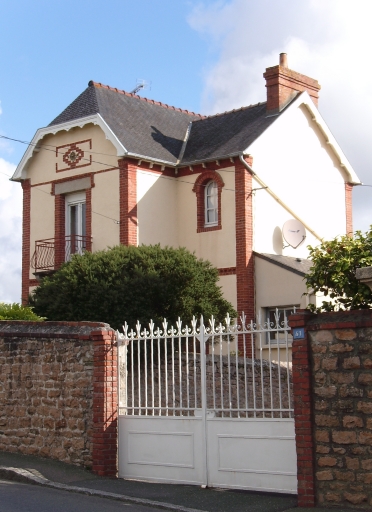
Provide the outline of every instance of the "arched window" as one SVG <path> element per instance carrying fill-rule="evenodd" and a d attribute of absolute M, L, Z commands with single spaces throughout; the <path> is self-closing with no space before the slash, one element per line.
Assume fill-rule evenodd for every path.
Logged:
<path fill-rule="evenodd" d="M 205 227 L 218 225 L 218 189 L 217 184 L 214 180 L 210 180 L 205 186 L 204 206 L 205 214 Z"/>
<path fill-rule="evenodd" d="M 193 190 L 196 194 L 197 204 L 197 231 L 198 233 L 222 229 L 221 214 L 221 194 L 224 183 L 221 177 L 217 172 L 210 170 L 204 170 L 197 178 L 194 185 Z"/>

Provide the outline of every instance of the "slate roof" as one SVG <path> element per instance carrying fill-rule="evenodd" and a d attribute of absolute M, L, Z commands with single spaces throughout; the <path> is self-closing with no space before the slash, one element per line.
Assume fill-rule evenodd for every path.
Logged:
<path fill-rule="evenodd" d="M 87 89 L 81 94 L 58 116 L 48 126 L 52 126 L 99 113 L 125 148 L 130 154 L 157 160 L 180 166 L 207 160 L 212 160 L 241 154 L 277 117 L 266 117 L 266 103 L 259 104 L 207 117 L 150 100 L 91 81 Z M 192 123 L 185 146 L 184 142 L 190 122 Z"/>
<path fill-rule="evenodd" d="M 255 252 L 255 255 L 262 259 L 279 266 L 283 268 L 301 276 L 305 276 L 310 270 L 313 264 L 311 260 L 303 258 L 298 258 L 280 255 L 275 254 L 259 253 Z"/>

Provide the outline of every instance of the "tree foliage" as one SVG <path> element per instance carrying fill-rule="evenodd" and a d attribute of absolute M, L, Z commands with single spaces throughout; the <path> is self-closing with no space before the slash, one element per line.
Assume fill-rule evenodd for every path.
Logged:
<path fill-rule="evenodd" d="M 219 272 L 209 262 L 199 259 L 184 248 L 162 248 L 158 245 L 134 247 L 119 246 L 103 251 L 73 256 L 70 262 L 63 264 L 57 272 L 49 277 L 45 277 L 30 299 L 30 304 L 34 306 L 35 312 L 52 320 L 77 321 L 96 321 L 107 322 L 114 328 L 120 328 L 126 320 L 130 327 L 134 327 L 138 319 L 143 326 L 152 319 L 159 327 L 165 316 L 169 322 L 175 322 L 179 316 L 184 322 L 189 322 L 193 315 L 204 315 L 207 319 L 213 315 L 221 322 L 226 314 L 237 316 L 232 305 L 223 298 L 220 288 L 217 284 Z"/>
<path fill-rule="evenodd" d="M 313 311 L 326 311 L 360 309 L 367 309 L 372 307 L 372 293 L 368 286 L 356 279 L 356 268 L 372 266 L 372 225 L 371 230 L 365 233 L 358 231 L 352 237 L 345 235 L 323 243 L 314 248 L 309 245 L 310 255 L 313 265 L 306 277 L 306 285 L 308 289 L 312 289 L 316 292 L 321 292 L 332 300 L 328 302 L 324 301 L 319 309 L 314 304 L 308 307 Z"/>
<path fill-rule="evenodd" d="M 45 320 L 33 312 L 32 308 L 25 306 L 23 306 L 17 303 L 10 304 L 0 302 L 0 320 L 15 320 L 36 321 L 40 321 Z"/>

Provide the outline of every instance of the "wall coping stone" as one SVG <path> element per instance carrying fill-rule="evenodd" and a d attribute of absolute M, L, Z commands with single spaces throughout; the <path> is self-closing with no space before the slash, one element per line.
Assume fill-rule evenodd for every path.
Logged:
<path fill-rule="evenodd" d="M 114 330 L 107 323 L 97 322 L 89 322 L 85 321 L 79 322 L 66 322 L 48 321 L 42 322 L 38 321 L 30 322 L 32 321 L 6 320 L 0 320 L 0 336 L 8 336 L 29 337 L 31 336 L 41 338 L 59 337 L 78 338 L 85 335 L 89 335 L 93 332 L 97 333 L 97 331 L 114 332 Z"/>

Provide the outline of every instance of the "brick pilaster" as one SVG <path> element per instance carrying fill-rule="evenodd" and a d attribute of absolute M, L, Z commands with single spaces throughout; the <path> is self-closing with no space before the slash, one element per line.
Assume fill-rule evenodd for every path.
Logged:
<path fill-rule="evenodd" d="M 293 332 L 295 328 L 304 328 L 305 334 L 304 339 L 294 339 L 292 343 L 292 373 L 293 385 L 295 429 L 297 460 L 298 498 L 298 506 L 311 508 L 315 506 L 315 460 L 313 434 L 312 391 L 311 372 L 310 345 L 307 334 L 306 327 L 306 322 L 312 315 L 311 311 L 301 310 L 297 310 L 296 314 L 289 316 L 289 324 Z"/>
<path fill-rule="evenodd" d="M 120 171 L 120 182 L 119 186 L 120 190 L 120 244 L 137 246 L 137 227 L 138 223 L 137 214 L 137 169 L 136 165 L 124 159 L 118 160 L 118 164 Z"/>
<path fill-rule="evenodd" d="M 349 183 L 345 183 L 345 200 L 346 222 L 346 234 L 351 235 L 353 234 L 353 229 L 352 208 L 352 195 L 353 185 Z"/>
<path fill-rule="evenodd" d="M 23 225 L 22 248 L 22 304 L 27 304 L 28 302 L 30 279 L 29 275 L 30 273 L 30 236 L 31 214 L 31 183 L 29 179 L 22 181 L 23 197 Z"/>
<path fill-rule="evenodd" d="M 90 252 L 92 251 L 92 192 L 91 188 L 87 189 L 86 190 L 86 231 L 87 241 L 86 250 Z"/>
<path fill-rule="evenodd" d="M 55 195 L 55 244 L 54 267 L 56 270 L 60 268 L 61 264 L 65 261 L 65 195 Z"/>
<path fill-rule="evenodd" d="M 114 331 L 106 330 L 99 330 L 91 332 L 91 337 L 94 341 L 93 397 L 93 422 L 94 426 L 93 435 L 93 442 L 92 452 L 93 464 L 92 468 L 93 472 L 101 476 L 116 476 L 118 467 L 117 458 L 117 355 L 117 348 Z"/>
<path fill-rule="evenodd" d="M 252 195 L 252 176 L 239 160 L 235 162 L 235 199 L 236 209 L 235 213 L 236 217 L 236 269 L 237 291 L 237 307 L 239 315 L 244 311 L 248 321 L 254 319 L 255 311 L 254 302 L 255 298 L 254 287 L 254 268 L 253 245 Z M 247 164 L 252 165 L 252 159 L 247 159 Z M 250 354 L 251 347 L 247 346 L 248 354 Z"/>

